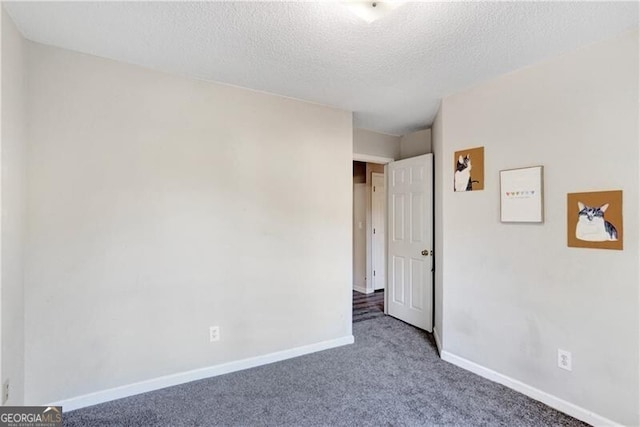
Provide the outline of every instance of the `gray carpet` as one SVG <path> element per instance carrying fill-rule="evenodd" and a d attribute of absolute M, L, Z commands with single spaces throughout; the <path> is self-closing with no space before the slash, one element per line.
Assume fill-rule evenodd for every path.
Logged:
<path fill-rule="evenodd" d="M 384 425 L 419 426 L 430 425 L 489 426 L 580 426 L 584 424 L 503 386 L 491 382 L 439 359 L 431 336 L 391 317 L 381 317 L 354 324 L 355 344 L 252 369 L 177 386 L 74 411 L 64 414 L 64 426 L 350 426 Z"/>

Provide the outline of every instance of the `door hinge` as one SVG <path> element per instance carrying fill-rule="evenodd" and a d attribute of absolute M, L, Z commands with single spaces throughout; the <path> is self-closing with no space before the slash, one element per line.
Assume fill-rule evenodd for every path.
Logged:
<path fill-rule="evenodd" d="M 375 227 L 373 230 L 373 234 L 376 234 L 376 230 Z"/>
<path fill-rule="evenodd" d="M 373 271 L 373 275 L 375 278 L 376 274 L 376 272 L 374 269 Z"/>
<path fill-rule="evenodd" d="M 374 185 L 373 190 L 375 192 L 376 192 L 376 188 Z"/>

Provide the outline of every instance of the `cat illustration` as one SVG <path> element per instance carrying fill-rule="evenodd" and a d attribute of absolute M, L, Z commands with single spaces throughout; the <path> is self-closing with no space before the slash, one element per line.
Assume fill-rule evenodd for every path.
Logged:
<path fill-rule="evenodd" d="M 471 162 L 470 155 L 467 154 L 464 158 L 460 155 L 457 163 L 456 170 L 454 177 L 454 191 L 458 192 L 463 191 L 472 191 L 473 183 L 479 183 L 479 181 L 471 179 L 470 172 L 472 168 Z"/>
<path fill-rule="evenodd" d="M 608 203 L 598 207 L 585 206 L 582 202 L 578 202 L 579 211 L 578 220 L 576 227 L 576 237 L 580 240 L 593 242 L 618 241 L 618 233 L 616 227 L 612 224 L 604 219 L 604 212 L 610 207 Z"/>

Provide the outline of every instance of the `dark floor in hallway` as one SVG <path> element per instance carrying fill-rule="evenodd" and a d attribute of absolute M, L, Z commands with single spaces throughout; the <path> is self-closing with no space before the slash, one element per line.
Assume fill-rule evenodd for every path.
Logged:
<path fill-rule="evenodd" d="M 364 294 L 353 290 L 353 323 L 384 316 L 384 290 L 380 290 L 370 294 Z"/>

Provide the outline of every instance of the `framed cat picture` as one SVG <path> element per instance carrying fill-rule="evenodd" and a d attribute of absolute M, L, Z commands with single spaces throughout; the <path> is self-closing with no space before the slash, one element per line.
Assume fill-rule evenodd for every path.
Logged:
<path fill-rule="evenodd" d="M 477 147 L 454 152 L 454 191 L 458 192 L 475 191 L 484 189 L 484 147 Z"/>
<path fill-rule="evenodd" d="M 622 250 L 623 246 L 623 192 L 619 190 L 610 191 L 571 193 L 567 194 L 567 238 L 569 247 Z"/>

